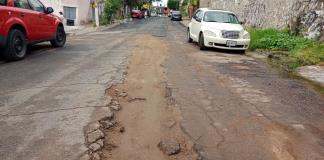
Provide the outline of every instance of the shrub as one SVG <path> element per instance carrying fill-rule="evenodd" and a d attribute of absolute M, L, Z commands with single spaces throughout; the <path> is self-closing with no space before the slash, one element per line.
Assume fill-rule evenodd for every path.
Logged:
<path fill-rule="evenodd" d="M 324 44 L 307 39 L 302 37 L 290 35 L 288 30 L 266 29 L 258 29 L 252 28 L 249 29 L 251 36 L 251 42 L 250 49 L 276 49 L 289 51 L 288 59 L 284 59 L 283 61 L 288 68 L 292 69 L 296 68 L 300 66 L 317 64 L 324 61 Z"/>
<path fill-rule="evenodd" d="M 122 4 L 122 0 L 105 0 L 105 4 L 104 13 L 103 19 L 105 19 L 104 22 L 106 22 L 111 23 L 114 18 L 116 18 L 113 16 L 117 14 L 117 12 L 121 9 L 123 2 Z"/>
<path fill-rule="evenodd" d="M 181 0 L 168 0 L 167 5 L 168 8 L 174 10 L 178 10 L 179 9 L 180 1 Z"/>

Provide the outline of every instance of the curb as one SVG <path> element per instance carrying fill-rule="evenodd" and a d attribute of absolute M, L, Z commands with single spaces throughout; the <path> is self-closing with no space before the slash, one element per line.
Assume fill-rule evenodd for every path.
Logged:
<path fill-rule="evenodd" d="M 320 87 L 324 87 L 324 67 L 322 66 L 313 65 L 311 66 L 306 66 L 300 67 L 296 69 L 296 74 L 304 79 L 305 79 L 312 82 L 313 83 L 320 86 Z"/>
<path fill-rule="evenodd" d="M 123 24 L 120 22 L 112 24 L 106 26 L 92 27 L 88 30 L 90 31 L 81 32 L 83 33 L 79 33 L 77 32 L 81 30 L 76 30 L 72 32 L 67 32 L 66 35 L 70 37 L 73 36 L 77 36 L 86 34 L 94 32 L 98 32 L 105 31 L 112 28 L 117 27 L 117 26 Z"/>
<path fill-rule="evenodd" d="M 190 22 L 191 21 L 186 18 L 185 20 L 180 21 L 180 23 L 182 26 L 187 28 Z"/>

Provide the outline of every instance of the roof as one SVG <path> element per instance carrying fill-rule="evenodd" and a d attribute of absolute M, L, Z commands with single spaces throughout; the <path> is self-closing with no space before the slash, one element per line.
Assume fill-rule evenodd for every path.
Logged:
<path fill-rule="evenodd" d="M 199 8 L 200 10 L 205 11 L 215 11 L 222 12 L 235 14 L 233 12 L 224 10 L 217 9 L 203 8 Z"/>

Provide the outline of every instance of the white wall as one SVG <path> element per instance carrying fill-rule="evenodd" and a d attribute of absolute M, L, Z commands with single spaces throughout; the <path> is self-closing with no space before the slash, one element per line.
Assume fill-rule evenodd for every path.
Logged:
<path fill-rule="evenodd" d="M 89 0 L 41 0 L 44 5 L 48 7 L 53 7 L 54 9 L 54 14 L 59 15 L 59 12 L 63 12 L 63 6 L 72 7 L 76 7 L 76 16 L 75 25 L 79 25 L 84 23 L 88 23 L 91 19 L 92 21 L 92 8 L 91 8 Z"/>

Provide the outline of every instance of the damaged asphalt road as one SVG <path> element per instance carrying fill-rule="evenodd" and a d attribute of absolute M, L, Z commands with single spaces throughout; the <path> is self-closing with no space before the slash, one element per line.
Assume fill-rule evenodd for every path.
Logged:
<path fill-rule="evenodd" d="M 301 81 L 287 78 L 264 62 L 240 54 L 215 50 L 200 51 L 196 44 L 186 42 L 186 29 L 177 22 L 172 22 L 167 18 L 152 18 L 128 23 L 103 32 L 95 32 L 70 38 L 65 48 L 51 49 L 48 44 L 41 44 L 33 47 L 26 59 L 18 62 L 6 63 L 0 62 L 0 160 L 80 160 L 89 151 L 85 143 L 85 127 L 92 122 L 96 122 L 110 113 L 108 106 L 111 100 L 105 93 L 108 86 L 122 82 L 130 56 L 134 53 L 132 68 L 135 73 L 129 73 L 131 85 L 123 89 L 131 96 L 146 99 L 142 100 L 125 101 L 117 119 L 119 124 L 125 127 L 122 134 L 118 133 L 116 142 L 120 141 L 119 148 L 108 153 L 121 153 L 117 155 L 108 155 L 120 160 L 124 157 L 158 157 L 158 159 L 176 159 L 195 159 L 187 156 L 191 149 L 183 150 L 184 144 L 192 144 L 192 149 L 198 153 L 199 159 L 220 160 L 290 160 L 305 159 L 316 160 L 324 159 L 324 97 Z M 180 143 L 181 152 L 174 156 L 165 156 L 158 148 L 158 143 L 164 135 L 172 135 L 174 133 L 156 125 L 169 124 L 163 119 L 172 120 L 171 128 L 176 129 L 176 134 L 184 134 L 189 143 Z M 168 118 L 162 117 L 161 108 L 177 110 L 176 119 L 170 115 L 168 111 L 162 112 Z M 174 100 L 174 104 L 166 106 L 164 92 Z M 165 91 L 161 86 L 166 80 L 169 90 Z M 147 57 L 151 51 L 155 53 L 155 57 Z M 93 136 L 93 141 L 97 140 L 99 136 Z M 128 144 L 135 141 L 144 142 Z M 157 47 L 159 52 L 154 52 Z M 103 138 L 100 132 L 99 138 Z M 160 43 L 164 44 L 156 47 Z M 153 130 L 155 134 L 150 134 Z"/>
<path fill-rule="evenodd" d="M 182 116 L 181 126 L 183 130 L 195 144 L 194 148 L 198 153 L 201 159 L 218 160 L 254 160 L 258 159 L 269 160 L 287 160 L 324 159 L 324 98 L 318 93 L 301 81 L 288 78 L 264 62 L 240 54 L 215 50 L 200 51 L 196 44 L 190 44 L 185 41 L 185 28 L 173 23 L 168 28 L 169 49 L 170 55 L 166 63 L 168 84 L 172 89 L 172 95 L 180 108 Z"/>
<path fill-rule="evenodd" d="M 123 70 L 126 65 L 129 52 L 129 46 L 123 44 L 126 38 L 134 33 L 118 33 L 108 32 L 96 32 L 76 37 L 70 37 L 67 44 L 64 48 L 52 49 L 49 43 L 44 43 L 33 47 L 25 60 L 17 62 L 7 63 L 0 64 L 0 157 L 1 160 L 74 160 L 78 159 L 85 154 L 88 149 L 85 145 L 84 128 L 88 123 L 99 120 L 107 114 L 107 106 L 111 100 L 104 94 L 107 86 L 121 81 L 123 77 Z"/>

